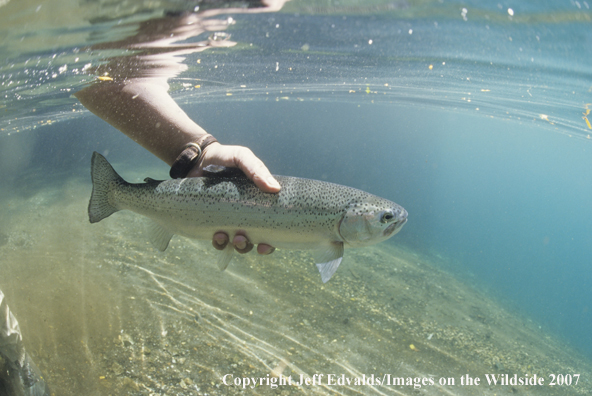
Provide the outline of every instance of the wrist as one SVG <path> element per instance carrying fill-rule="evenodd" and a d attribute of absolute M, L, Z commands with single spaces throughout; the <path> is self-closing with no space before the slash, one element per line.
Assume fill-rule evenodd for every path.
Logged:
<path fill-rule="evenodd" d="M 172 165 L 170 172 L 170 176 L 174 179 L 187 177 L 197 165 L 198 167 L 203 157 L 204 150 L 210 145 L 218 142 L 211 134 L 205 134 L 195 141 L 187 143 L 183 148 L 181 152 Z"/>

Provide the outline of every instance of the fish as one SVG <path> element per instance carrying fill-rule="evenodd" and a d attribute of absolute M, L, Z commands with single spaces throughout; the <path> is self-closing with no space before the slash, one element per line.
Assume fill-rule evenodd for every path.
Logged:
<path fill-rule="evenodd" d="M 148 237 L 155 247 L 164 252 L 174 234 L 198 240 L 211 240 L 216 232 L 226 232 L 229 236 L 240 232 L 253 244 L 267 244 L 281 249 L 308 250 L 312 252 L 323 283 L 330 280 L 342 261 L 344 249 L 368 246 L 381 242 L 397 234 L 407 221 L 408 212 L 402 207 L 391 201 L 354 188 L 328 182 L 289 176 L 274 176 L 281 186 L 280 193 L 264 193 L 239 170 L 231 168 L 205 169 L 203 177 L 163 180 L 145 179 L 143 183 L 127 183 L 101 154 L 93 152 L 91 164 L 92 191 L 88 209 L 90 223 L 96 223 L 121 210 L 129 210 L 149 218 Z M 221 253 L 217 263 L 221 270 L 226 269 L 232 258 L 234 247 L 229 243 Z"/>

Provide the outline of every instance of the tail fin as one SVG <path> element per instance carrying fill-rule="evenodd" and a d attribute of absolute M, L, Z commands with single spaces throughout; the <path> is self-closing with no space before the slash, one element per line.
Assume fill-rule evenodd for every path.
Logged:
<path fill-rule="evenodd" d="M 90 223 L 95 223 L 111 215 L 119 210 L 109 202 L 108 195 L 109 191 L 114 188 L 112 182 L 126 183 L 116 172 L 106 159 L 100 153 L 93 152 L 91 164 L 91 175 L 93 186 L 92 193 L 89 204 L 88 211 Z"/>

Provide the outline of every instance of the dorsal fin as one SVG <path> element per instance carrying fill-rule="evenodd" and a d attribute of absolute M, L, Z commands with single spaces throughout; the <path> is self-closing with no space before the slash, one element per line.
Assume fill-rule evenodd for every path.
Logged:
<path fill-rule="evenodd" d="M 145 178 L 144 181 L 146 183 L 150 183 L 148 184 L 154 183 L 158 184 L 164 181 L 165 180 L 156 180 L 149 177 Z"/>
<path fill-rule="evenodd" d="M 225 178 L 232 177 L 245 177 L 244 173 L 238 168 L 233 168 L 216 165 L 207 165 L 203 170 L 203 176 L 216 178 L 217 177 L 221 178 L 221 177 Z"/>

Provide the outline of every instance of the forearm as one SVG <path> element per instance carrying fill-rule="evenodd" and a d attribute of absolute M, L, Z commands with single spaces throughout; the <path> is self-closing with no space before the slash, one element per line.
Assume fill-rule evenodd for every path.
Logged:
<path fill-rule="evenodd" d="M 168 84 L 156 82 L 152 79 L 136 79 L 131 83 L 108 81 L 96 83 L 74 94 L 86 108 L 125 134 L 168 164 L 172 164 L 188 142 L 195 141 L 207 132 L 189 118 L 168 93 Z"/>

